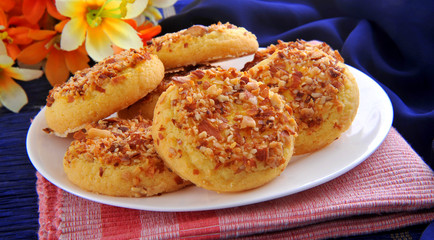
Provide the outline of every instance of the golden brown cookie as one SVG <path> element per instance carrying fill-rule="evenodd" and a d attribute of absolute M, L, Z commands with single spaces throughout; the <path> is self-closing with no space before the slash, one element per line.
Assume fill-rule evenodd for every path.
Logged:
<path fill-rule="evenodd" d="M 271 44 L 266 48 L 261 49 L 254 53 L 254 56 L 252 60 L 246 63 L 245 62 L 245 66 L 240 70 L 242 71 L 246 71 L 253 67 L 253 66 L 271 56 L 275 51 L 285 49 L 294 44 L 294 42 L 284 42 L 280 40 L 278 40 L 278 44 L 277 45 Z M 340 54 L 337 50 L 333 50 L 330 46 L 322 42 L 315 40 L 307 41 L 307 42 L 303 40 L 298 40 L 299 43 L 308 45 L 312 47 L 316 46 L 319 50 L 320 49 L 332 57 L 333 57 L 337 60 L 342 62 L 343 64 L 344 60 Z M 299 49 L 303 49 L 302 45 Z"/>
<path fill-rule="evenodd" d="M 219 23 L 208 26 L 196 25 L 189 28 L 173 33 L 169 33 L 159 37 L 153 38 L 145 49 L 157 55 L 163 63 L 166 69 L 170 69 L 175 68 L 192 65 L 209 63 L 214 61 L 240 57 L 255 53 L 259 46 L 255 35 L 243 28 L 228 23 L 224 24 Z"/>
<path fill-rule="evenodd" d="M 211 67 L 210 65 L 198 65 L 194 66 L 190 65 L 191 66 L 182 67 L 172 70 L 166 71 L 164 78 L 158 86 L 154 90 L 150 92 L 144 97 L 128 107 L 119 111 L 118 113 L 118 117 L 127 119 L 129 118 L 133 118 L 139 115 L 147 119 L 151 119 L 152 121 L 154 109 L 158 99 L 162 92 L 164 92 L 172 83 L 172 78 L 174 77 L 187 76 L 191 71 L 201 69 L 207 69 Z"/>
<path fill-rule="evenodd" d="M 169 87 L 160 97 L 155 108 L 152 131 L 156 150 L 168 166 L 182 177 L 189 180 L 200 187 L 219 192 L 237 192 L 259 187 L 276 178 L 286 167 L 292 155 L 294 138 L 296 134 L 296 123 L 291 114 L 291 110 L 279 94 L 273 92 L 264 84 L 251 79 L 245 74 L 232 69 L 226 70 L 217 68 L 213 69 L 192 71 L 188 76 L 173 78 L 174 85 Z"/>
<path fill-rule="evenodd" d="M 155 151 L 153 141 L 151 134 L 151 121 L 140 118 L 125 120 L 117 118 L 112 118 L 101 120 L 95 123 L 88 125 L 85 130 L 78 131 L 73 135 L 76 139 L 71 144 L 64 157 L 64 169 L 69 180 L 85 190 L 101 194 L 113 196 L 136 197 L 145 197 L 178 190 L 190 184 L 188 181 L 185 181 L 165 166 Z"/>
<path fill-rule="evenodd" d="M 129 106 L 143 97 L 160 83 L 164 75 L 164 67 L 157 56 L 141 51 L 140 52 L 131 49 L 108 58 L 98 63 L 92 67 L 78 72 L 65 83 L 52 89 L 47 98 L 45 117 L 49 128 L 58 136 L 65 136 L 69 133 L 74 132 L 84 127 L 85 125 L 109 116 L 118 111 Z"/>
<path fill-rule="evenodd" d="M 252 63 L 248 63 L 245 68 L 252 78 L 265 83 L 276 92 L 280 93 L 291 106 L 298 125 L 298 136 L 295 141 L 294 154 L 298 155 L 316 151 L 330 144 L 349 128 L 357 112 L 359 101 L 359 92 L 356 80 L 343 62 L 342 58 L 337 51 L 333 51 L 326 43 L 310 43 L 305 41 L 287 42 L 281 42 L 277 45 L 273 45 L 257 54 Z"/>

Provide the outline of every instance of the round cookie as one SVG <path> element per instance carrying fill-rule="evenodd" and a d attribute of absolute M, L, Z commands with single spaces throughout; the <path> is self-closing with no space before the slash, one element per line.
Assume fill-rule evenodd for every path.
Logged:
<path fill-rule="evenodd" d="M 310 43 L 305 41 L 287 42 L 281 42 L 276 46 L 272 46 L 260 53 L 248 71 L 252 78 L 265 83 L 275 91 L 281 94 L 291 107 L 298 125 L 298 136 L 295 141 L 294 154 L 298 155 L 313 152 L 323 148 L 331 143 L 350 127 L 356 115 L 359 102 L 359 92 L 356 80 L 347 68 L 338 52 L 332 50 L 326 43 Z"/>
<path fill-rule="evenodd" d="M 79 131 L 74 134 L 75 139 L 71 144 L 64 157 L 64 170 L 69 180 L 78 186 L 88 191 L 111 196 L 134 197 L 145 197 L 178 190 L 192 183 L 185 181 L 165 166 L 163 161 L 159 157 L 155 151 L 151 134 L 151 121 L 140 118 L 128 120 L 116 118 L 105 119 L 89 125 L 83 130 Z"/>
<path fill-rule="evenodd" d="M 155 147 L 157 151 L 168 167 L 184 178 L 203 188 L 219 192 L 237 192 L 259 187 L 276 178 L 286 167 L 293 153 L 293 145 L 296 132 L 296 123 L 291 114 L 291 109 L 279 95 L 269 90 L 265 84 L 257 82 L 246 75 L 233 69 L 224 70 L 219 68 L 193 71 L 188 76 L 173 78 L 174 84 L 167 89 L 160 97 L 155 108 L 152 131 Z"/>
<path fill-rule="evenodd" d="M 219 23 L 208 26 L 196 25 L 189 28 L 174 33 L 170 33 L 152 39 L 145 48 L 159 57 L 163 63 L 166 69 L 171 69 L 191 65 L 202 64 L 224 59 L 235 58 L 252 54 L 257 51 L 259 45 L 256 36 L 244 28 L 233 25 L 228 23 L 224 24 Z"/>
<path fill-rule="evenodd" d="M 247 62 L 243 68 L 242 67 L 241 71 L 247 71 L 258 63 L 264 60 L 272 55 L 275 51 L 284 49 L 288 48 L 291 44 L 295 44 L 292 42 L 284 42 L 280 40 L 278 40 L 278 44 L 276 45 L 272 44 L 268 46 L 268 47 L 264 49 L 260 49 L 259 51 L 255 52 L 254 57 L 251 61 Z M 322 42 L 316 40 L 312 40 L 307 42 L 303 40 L 298 40 L 299 43 L 308 45 L 312 47 L 316 46 L 319 50 L 320 49 L 332 57 L 339 61 L 344 62 L 344 60 L 341 56 L 337 50 L 333 50 L 330 46 Z M 299 49 L 303 49 L 302 45 Z"/>
<path fill-rule="evenodd" d="M 118 117 L 127 119 L 135 117 L 139 115 L 147 119 L 153 119 L 153 114 L 155 106 L 161 93 L 165 91 L 172 83 L 172 78 L 176 76 L 184 76 L 188 75 L 191 71 L 201 69 L 207 69 L 211 67 L 210 65 L 199 65 L 195 66 L 189 65 L 191 66 L 182 67 L 172 70 L 166 71 L 164 78 L 161 82 L 154 90 L 150 92 L 144 97 L 133 104 L 124 109 L 120 110 L 118 113 Z"/>
<path fill-rule="evenodd" d="M 82 128 L 87 124 L 109 116 L 114 113 L 122 109 L 127 107 L 143 97 L 160 83 L 164 76 L 164 66 L 157 56 L 142 51 L 138 51 L 131 49 L 112 56 L 96 64 L 92 67 L 78 72 L 65 83 L 55 87 L 50 91 L 47 100 L 45 115 L 48 127 L 55 134 L 59 136 L 65 136 Z"/>

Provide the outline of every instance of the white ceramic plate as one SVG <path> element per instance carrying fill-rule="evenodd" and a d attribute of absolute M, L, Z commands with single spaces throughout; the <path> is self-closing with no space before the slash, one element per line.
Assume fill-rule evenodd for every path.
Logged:
<path fill-rule="evenodd" d="M 47 127 L 44 114 L 45 108 L 40 111 L 33 121 L 29 129 L 27 137 L 27 149 L 29 157 L 34 166 L 46 179 L 62 189 L 75 195 L 94 201 L 110 205 L 135 209 L 158 211 L 193 211 L 219 209 L 252 204 L 278 198 L 299 192 L 314 187 L 331 180 L 347 172 L 365 160 L 383 141 L 390 129 L 393 118 L 393 112 L 390 100 L 382 88 L 369 77 L 358 70 L 350 67 L 351 71 L 357 80 L 360 92 L 360 103 L 357 115 L 351 127 L 337 140 L 327 147 L 312 154 L 293 157 L 287 168 L 281 175 L 271 182 L 259 188 L 241 193 L 220 194 L 192 186 L 179 191 L 154 197 L 140 198 L 113 197 L 95 194 L 82 190 L 70 182 L 63 170 L 62 160 L 65 152 L 71 141 L 71 138 L 60 138 L 44 133 L 42 129 Z M 245 62 L 250 60 L 251 56 L 219 63 L 223 67 L 232 67 L 241 68 Z"/>

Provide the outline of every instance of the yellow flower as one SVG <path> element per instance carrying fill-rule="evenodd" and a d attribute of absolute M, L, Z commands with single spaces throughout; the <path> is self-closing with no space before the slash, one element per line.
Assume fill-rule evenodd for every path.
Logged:
<path fill-rule="evenodd" d="M 62 32 L 60 45 L 62 49 L 69 51 L 75 50 L 85 42 L 86 51 L 93 60 L 99 61 L 113 54 L 112 44 L 125 49 L 133 48 L 137 49 L 142 47 L 143 43 L 135 30 L 127 23 L 122 20 L 134 18 L 142 13 L 148 4 L 148 0 L 56 0 L 56 7 L 61 14 L 70 18 L 70 20 L 65 26 Z"/>
<path fill-rule="evenodd" d="M 39 70 L 16 68 L 18 67 L 12 67 L 14 63 L 13 59 L 7 55 L 6 46 L 0 40 L 0 103 L 0 107 L 2 105 L 14 112 L 18 112 L 28 101 L 27 96 L 25 92 L 20 85 L 15 82 L 13 78 L 18 80 L 27 81 L 32 80 L 38 78 L 42 76 L 43 72 Z"/>

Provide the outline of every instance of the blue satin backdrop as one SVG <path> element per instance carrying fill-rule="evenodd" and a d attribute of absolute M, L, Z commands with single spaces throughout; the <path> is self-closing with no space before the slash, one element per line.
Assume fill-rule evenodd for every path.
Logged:
<path fill-rule="evenodd" d="M 203 1 L 179 0 L 175 6 L 177 15 L 161 22 L 164 32 L 172 32 L 197 24 L 209 25 L 218 21 L 231 23 L 245 27 L 256 34 L 260 43 L 264 47 L 281 39 L 285 41 L 300 39 L 316 39 L 324 41 L 341 52 L 347 63 L 363 71 L 375 79 L 387 92 L 392 100 L 395 111 L 394 125 L 414 148 L 433 168 L 431 146 L 434 134 L 433 103 L 433 63 L 430 58 L 434 55 L 434 0 L 358 0 L 278 1 L 240 0 L 207 0 Z M 17 115 L 4 108 L 0 108 L 0 239 L 37 239 L 38 223 L 38 198 L 35 187 L 35 168 L 31 165 L 26 152 L 26 134 L 32 119 L 45 104 L 45 100 L 51 87 L 45 77 L 27 82 L 17 81 L 25 90 L 30 101 Z M 353 239 L 392 239 L 392 236 L 409 236 L 417 240 L 425 229 L 421 239 L 434 239 L 434 223 L 426 229 L 427 223 L 396 230 L 354 237 Z"/>
<path fill-rule="evenodd" d="M 299 39 L 324 41 L 340 52 L 347 64 L 357 68 L 373 78 L 383 87 L 391 99 L 394 110 L 394 120 L 393 125 L 433 169 L 434 107 L 434 64 L 432 60 L 434 53 L 434 0 L 336 0 L 332 1 L 316 0 L 299 1 L 295 0 L 279 1 L 251 0 L 204 0 L 193 2 L 176 15 L 161 22 L 163 32 L 173 32 L 197 24 L 207 25 L 221 21 L 245 27 L 256 35 L 261 46 L 265 47 L 279 40 L 292 41 Z"/>

